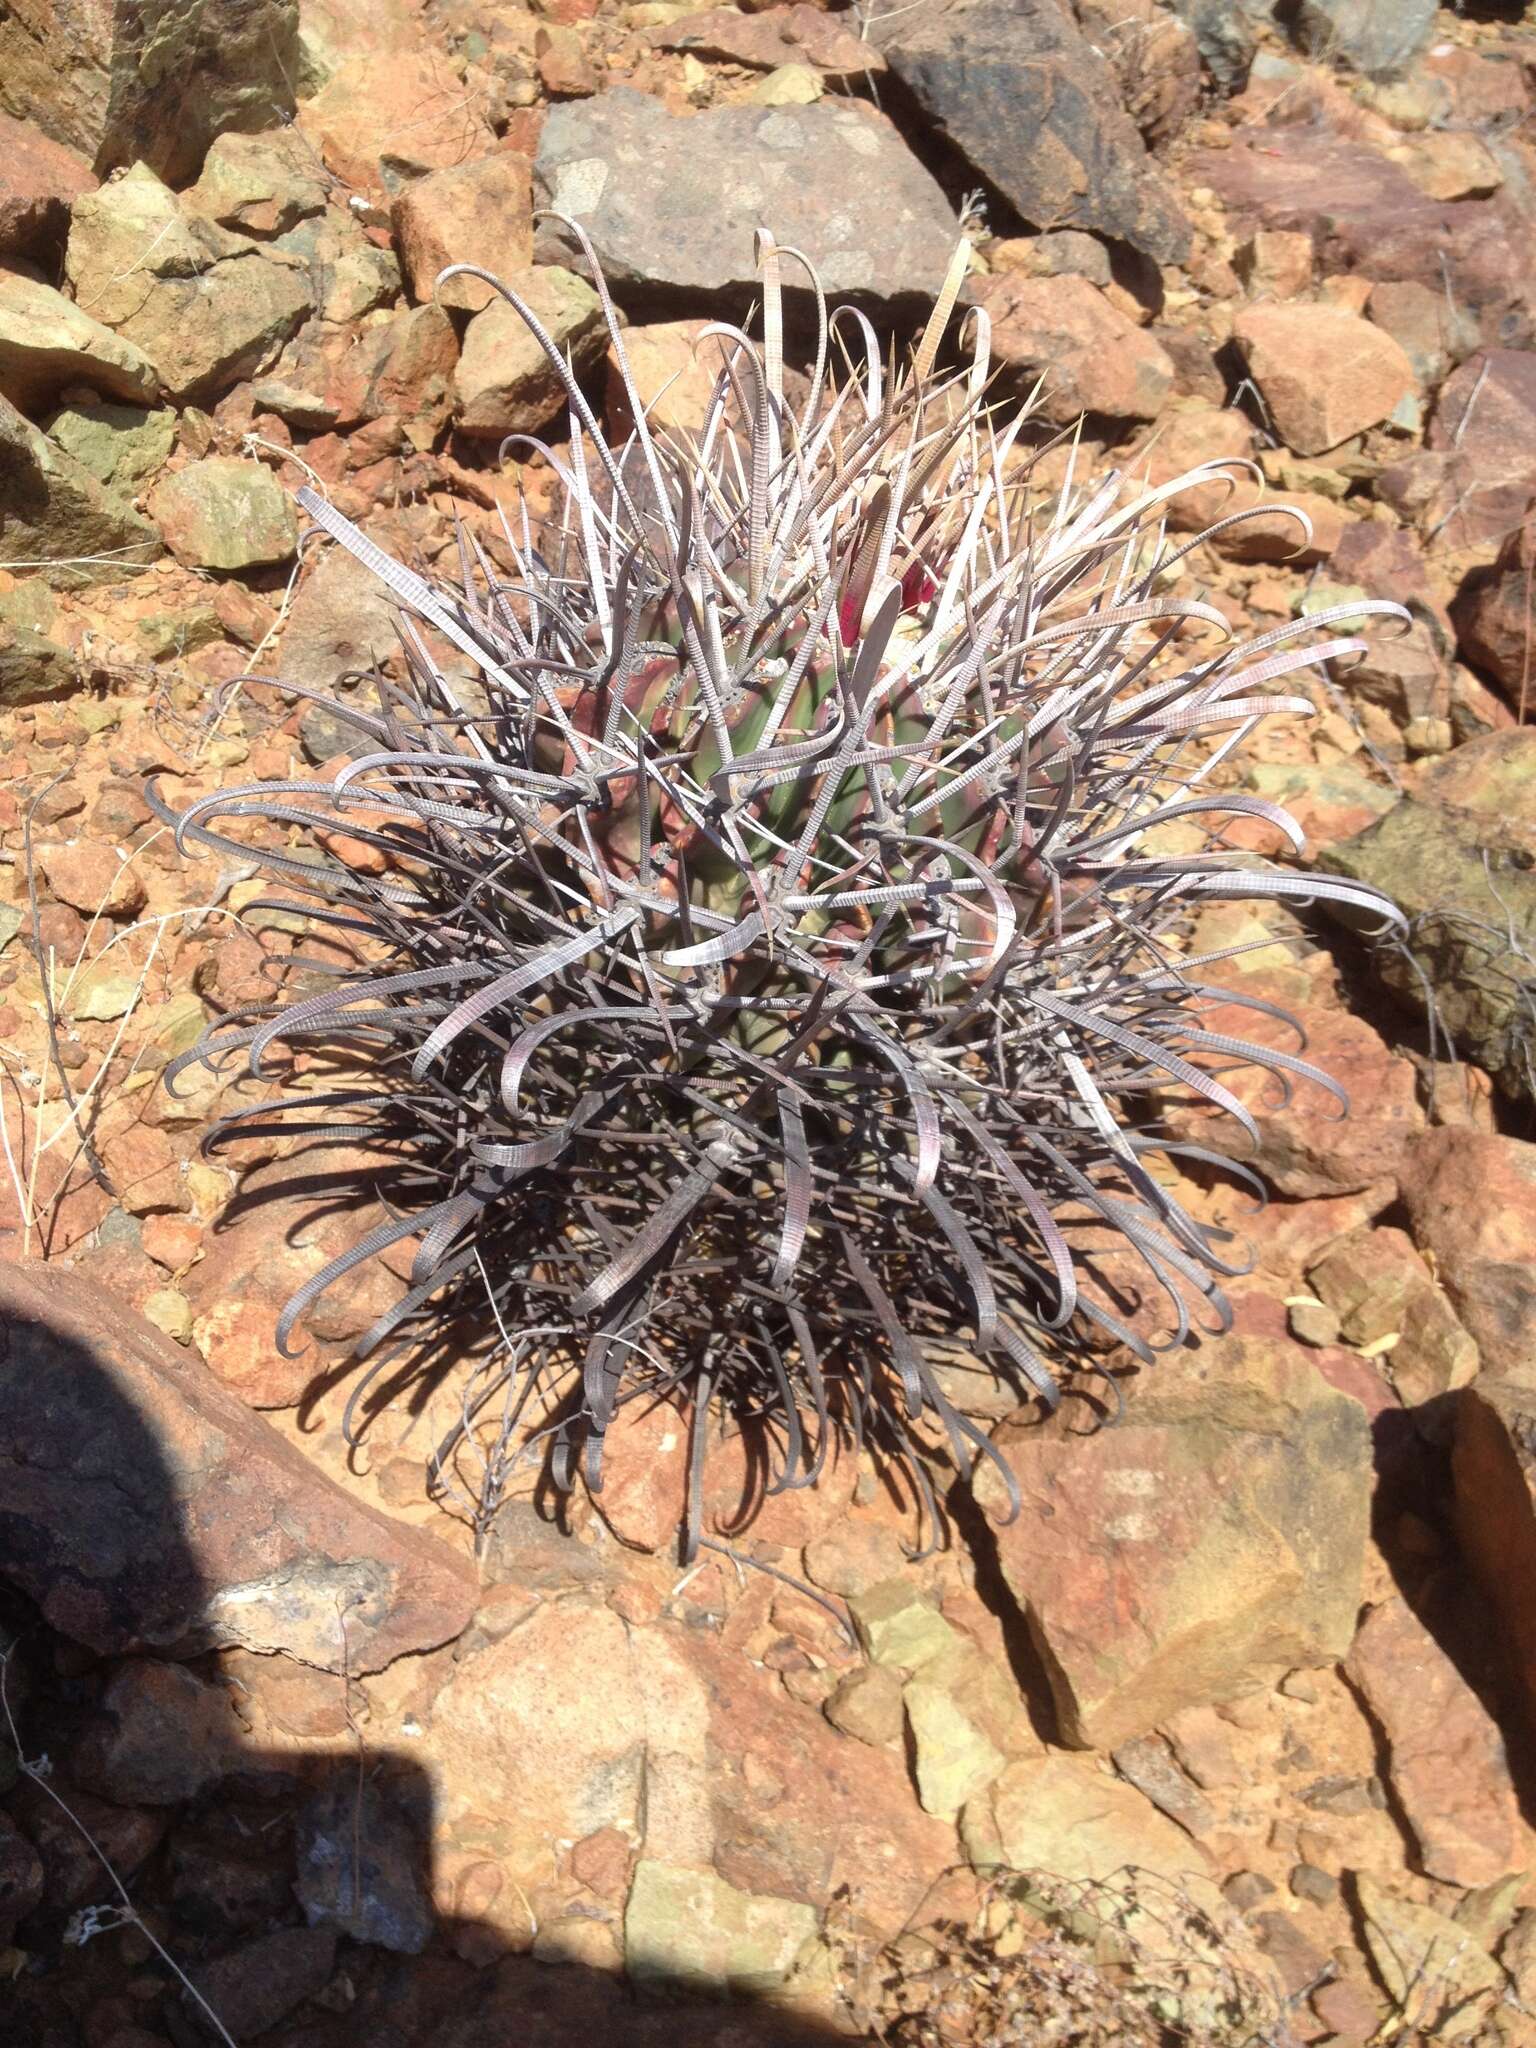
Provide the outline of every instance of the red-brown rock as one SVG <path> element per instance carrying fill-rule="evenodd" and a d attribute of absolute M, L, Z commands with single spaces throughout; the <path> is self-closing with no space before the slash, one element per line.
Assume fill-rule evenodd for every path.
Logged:
<path fill-rule="evenodd" d="M 504 148 L 476 161 L 438 171 L 407 185 L 393 203 L 392 220 L 403 271 L 413 299 L 420 305 L 436 298 L 443 305 L 474 312 L 489 304 L 496 295 L 491 287 L 471 277 L 452 278 L 439 290 L 435 282 L 445 266 L 470 262 L 501 277 L 531 264 L 533 249 L 531 165 L 527 158 Z"/>
<path fill-rule="evenodd" d="M 1481 1383 L 1457 1395 L 1452 1460 L 1456 1531 L 1462 1552 L 1498 1618 L 1499 1631 L 1520 1685 L 1527 1719 L 1536 1728 L 1536 1393 L 1518 1383 Z"/>
<path fill-rule="evenodd" d="M 886 70 L 886 61 L 878 46 L 855 33 L 846 16 L 831 14 L 805 0 L 796 0 L 796 4 L 773 6 L 745 14 L 726 6 L 687 16 L 648 32 L 654 46 L 770 71 L 790 62 L 807 66 L 821 72 L 830 85 L 845 85 Z"/>
<path fill-rule="evenodd" d="M 199 1361 L 101 1290 L 61 1267 L 0 1265 L 0 1514 L 7 1532 L 3 1572 L 38 1602 L 49 1625 L 103 1655 L 148 1651 L 186 1655 L 213 1643 L 284 1652 L 329 1670 L 377 1671 L 397 1656 L 448 1641 L 466 1625 L 477 1597 L 474 1567 L 444 1545 L 346 1495 L 300 1452 L 221 1387 Z"/>
<path fill-rule="evenodd" d="M 991 318 L 993 354 L 1018 385 L 1031 386 L 1044 375 L 1040 409 L 1043 417 L 1066 425 L 1085 412 L 1131 419 L 1155 419 L 1173 384 L 1174 366 L 1162 348 L 1083 277 L 1030 278 L 1007 274 L 975 281 L 973 295 Z"/>
<path fill-rule="evenodd" d="M 1221 1701 L 1275 1680 L 1287 1665 L 1331 1662 L 1352 1637 L 1360 1591 L 1368 1510 L 1369 1433 L 1364 1409 L 1326 1384 L 1306 1350 L 1287 1341 L 1229 1338 L 1168 1354 L 1133 1388 L 1123 1424 L 1086 1436 L 1054 1419 L 1042 1426 L 1003 1425 L 995 1441 L 1014 1469 L 1023 1499 L 1021 1515 L 996 1533 L 1002 1573 L 1026 1617 L 1048 1675 L 1064 1740 L 1081 1747 L 1110 1748 L 1189 1707 Z M 989 1475 L 978 1483 L 983 1502 L 995 1515 L 1004 1504 L 1001 1483 Z"/>
<path fill-rule="evenodd" d="M 1252 458 L 1255 432 L 1247 417 L 1237 409 L 1186 402 L 1169 411 L 1158 423 L 1146 444 L 1146 476 L 1152 488 L 1160 488 L 1203 464 L 1219 462 L 1231 465 L 1222 475 L 1181 492 L 1166 503 L 1169 525 L 1179 531 L 1201 531 L 1239 506 L 1257 500 L 1259 488 L 1255 478 L 1238 466 Z"/>
<path fill-rule="evenodd" d="M 88 163 L 76 151 L 46 137 L 34 126 L 0 113 L 0 253 L 34 255 L 62 245 L 67 235 L 70 207 L 77 196 L 94 188 L 97 181 Z"/>
<path fill-rule="evenodd" d="M 1248 306 L 1237 318 L 1232 332 L 1284 442 L 1300 454 L 1316 455 L 1382 421 L 1416 388 L 1413 368 L 1401 347 L 1383 329 L 1342 309 L 1321 305 L 1267 305 Z"/>
<path fill-rule="evenodd" d="M 92 918 L 102 911 L 113 917 L 131 917 L 144 907 L 147 892 L 137 866 L 128 866 L 110 846 L 82 841 L 39 849 L 38 862 L 55 898 Z"/>
<path fill-rule="evenodd" d="M 444 424 L 451 407 L 451 385 L 459 350 L 452 322 L 441 306 L 429 303 L 363 328 L 356 337 L 344 334 L 325 389 L 342 429 L 392 416 L 403 422 L 418 422 L 433 433 Z"/>
<path fill-rule="evenodd" d="M 1536 702 L 1536 534 L 1528 515 L 1505 540 L 1494 565 L 1472 570 L 1451 607 L 1459 649 L 1466 660 L 1491 677 L 1522 719 Z"/>
<path fill-rule="evenodd" d="M 1480 1350 L 1484 1373 L 1536 1389 L 1536 1144 L 1481 1132 L 1449 1128 L 1424 1132 L 1404 1151 L 1399 1180 L 1415 1242 L 1434 1259 L 1436 1274 Z"/>
<path fill-rule="evenodd" d="M 1520 1815 L 1502 1737 L 1495 1721 L 1450 1657 L 1404 1599 L 1395 1596 L 1370 1610 L 1344 1663 L 1347 1677 L 1362 1695 L 1386 1738 L 1391 1784 L 1412 1829 L 1425 1873 L 1466 1889 L 1497 1882 L 1520 1864 Z"/>
<path fill-rule="evenodd" d="M 1261 1173 L 1278 1192 L 1290 1197 L 1309 1198 L 1372 1189 L 1389 1201 L 1410 1141 L 1423 1127 L 1415 1070 L 1407 1060 L 1396 1056 L 1368 1022 L 1343 1010 L 1307 1007 L 1296 1012 L 1306 1043 L 1275 1020 L 1238 1006 L 1217 1004 L 1202 1012 L 1201 1028 L 1300 1055 L 1344 1088 L 1350 1101 L 1347 1117 L 1328 1093 L 1305 1079 L 1293 1081 L 1291 1101 L 1282 1104 L 1277 1079 L 1261 1066 L 1224 1073 L 1222 1082 L 1246 1105 L 1260 1132 L 1256 1153 L 1231 1117 L 1195 1107 L 1174 1109 L 1171 1121 Z"/>
<path fill-rule="evenodd" d="M 495 144 L 477 94 L 467 90 L 444 54 L 426 47 L 388 49 L 376 43 L 344 58 L 315 96 L 301 103 L 297 124 L 315 145 L 330 170 L 362 192 L 396 192 L 413 177 L 463 164 L 491 150 Z"/>
<path fill-rule="evenodd" d="M 71 1780 L 119 1804 L 172 1805 L 194 1798 L 221 1776 L 230 1763 L 240 1732 L 227 1689 L 200 1679 L 183 1666 L 154 1659 L 136 1659 L 122 1665 L 105 1687 L 99 1710 L 70 1756 Z"/>
<path fill-rule="evenodd" d="M 702 432 L 721 362 L 719 346 L 698 346 L 709 323 L 699 318 L 634 326 L 625 330 L 623 344 L 636 392 L 652 423 L 660 428 L 696 434 Z M 622 438 L 632 424 L 630 409 L 619 374 L 614 349 L 609 345 L 606 408 L 610 431 Z"/>

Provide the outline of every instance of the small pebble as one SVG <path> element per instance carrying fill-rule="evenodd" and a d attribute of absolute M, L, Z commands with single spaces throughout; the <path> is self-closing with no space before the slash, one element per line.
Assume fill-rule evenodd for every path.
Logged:
<path fill-rule="evenodd" d="M 1319 1905 L 1329 1904 L 1337 1897 L 1339 1890 L 1338 1880 L 1317 1866 L 1304 1862 L 1296 1865 L 1290 1874 L 1290 1889 L 1295 1896 Z"/>
<path fill-rule="evenodd" d="M 1276 1888 L 1272 1881 L 1255 1871 L 1241 1869 L 1225 1879 L 1221 1887 L 1223 1895 L 1237 1911 L 1247 1912 L 1275 1893 Z"/>

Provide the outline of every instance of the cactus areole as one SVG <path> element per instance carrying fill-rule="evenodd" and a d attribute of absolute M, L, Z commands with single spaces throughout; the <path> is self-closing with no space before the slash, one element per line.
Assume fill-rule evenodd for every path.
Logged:
<path fill-rule="evenodd" d="M 691 1455 L 678 1506 L 685 1558 L 699 1542 L 704 1456 L 722 1429 L 757 1433 L 767 1490 L 808 1485 L 860 1443 L 904 1469 L 933 1540 L 940 1459 L 1000 1461 L 984 1427 L 946 1396 L 935 1347 L 962 1344 L 1031 1403 L 1119 1344 L 1152 1356 L 1083 1277 L 1082 1226 L 1136 1259 L 1177 1343 L 1196 1314 L 1221 1327 L 1232 1248 L 1183 1209 L 1151 1162 L 1184 1151 L 1155 1121 L 1171 1090 L 1253 1126 L 1222 1074 L 1249 1062 L 1341 1092 L 1300 1057 L 1205 1030 L 1211 995 L 1187 940 L 1192 911 L 1213 898 L 1342 899 L 1373 920 L 1393 915 L 1375 892 L 1233 850 L 1223 837 L 1234 817 L 1264 818 L 1300 853 L 1300 833 L 1275 805 L 1231 789 L 1231 760 L 1263 718 L 1312 712 L 1298 672 L 1364 649 L 1325 611 L 1238 644 L 1180 566 L 1199 541 L 1166 533 L 1167 501 L 1241 464 L 1209 464 L 1156 489 L 1118 472 L 1039 483 L 1040 434 L 1026 403 L 993 402 L 986 316 L 957 308 L 965 248 L 910 360 L 893 369 L 860 311 L 827 312 L 809 265 L 762 235 L 761 339 L 721 321 L 698 342 L 720 364 L 706 423 L 692 436 L 650 424 L 591 248 L 633 430 L 614 446 L 534 315 L 498 281 L 566 382 L 569 442 L 507 444 L 558 479 L 552 511 L 516 504 L 458 545 L 456 578 L 425 575 L 388 557 L 312 489 L 298 493 L 309 518 L 378 575 L 397 607 L 399 650 L 368 696 L 324 700 L 353 736 L 353 757 L 333 776 L 225 789 L 174 816 L 179 841 L 255 855 L 283 886 L 279 904 L 355 950 L 350 966 L 286 963 L 299 986 L 219 1021 L 172 1067 L 284 1069 L 282 1093 L 223 1115 L 206 1143 L 293 1132 L 308 1174 L 332 1144 L 382 1157 L 383 1220 L 297 1291 L 274 1333 L 283 1349 L 315 1300 L 359 1262 L 393 1251 L 401 1298 L 362 1338 L 348 1428 L 449 1348 L 473 1361 L 438 1473 L 472 1450 L 489 1514 L 519 1460 L 550 1454 L 556 1481 L 600 1487 L 605 1436 L 626 1405 L 669 1400 L 691 1417 Z M 790 266 L 819 311 L 810 377 L 785 378 L 781 274 Z M 241 844 L 241 819 L 267 822 L 262 846 Z"/>

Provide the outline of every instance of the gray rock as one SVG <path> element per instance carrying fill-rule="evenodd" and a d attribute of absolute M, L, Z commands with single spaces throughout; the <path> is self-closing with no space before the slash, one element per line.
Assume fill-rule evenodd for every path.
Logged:
<path fill-rule="evenodd" d="M 311 1800 L 297 1822 L 297 1895 L 311 1927 L 326 1927 L 397 1953 L 419 1954 L 434 1928 L 423 1866 L 431 1814 L 409 1814 L 395 1789 L 374 1779 L 361 1788 L 350 1775 L 338 1775 Z"/>
<path fill-rule="evenodd" d="M 1419 1008 L 1432 996 L 1439 1025 L 1515 1099 L 1532 1100 L 1529 993 L 1536 942 L 1536 874 L 1529 862 L 1536 843 L 1529 821 L 1536 812 L 1536 728 L 1488 732 L 1436 762 L 1414 791 L 1364 831 L 1319 853 L 1319 865 L 1334 873 L 1375 884 L 1395 900 L 1412 923 L 1405 946 L 1379 945 L 1372 954 L 1377 973 L 1393 992 Z"/>
<path fill-rule="evenodd" d="M 1158 1734 L 1129 1739 L 1115 1749 L 1112 1757 L 1119 1774 L 1138 1789 L 1163 1812 L 1197 1838 L 1208 1833 L 1215 1827 L 1215 1816 L 1211 1806 L 1180 1765 L 1168 1741 Z"/>
<path fill-rule="evenodd" d="M 1175 11 L 1192 29 L 1203 62 L 1218 88 L 1224 93 L 1234 93 L 1242 90 L 1255 55 L 1255 40 L 1251 24 L 1242 7 L 1234 7 L 1231 0 L 1171 0 Z"/>
<path fill-rule="evenodd" d="M 938 0 L 931 7 L 892 9 L 873 31 L 890 67 L 923 116 L 1025 221 L 1041 228 L 1078 227 L 1129 243 L 1160 262 L 1176 262 L 1188 252 L 1191 233 L 1173 192 L 1122 105 L 1111 66 L 1084 38 L 1061 0 Z"/>
<path fill-rule="evenodd" d="M 324 321 L 343 325 L 400 299 L 403 287 L 399 263 L 393 250 L 375 247 L 353 215 L 329 211 L 320 217 L 307 219 L 276 238 L 271 247 L 294 256 L 305 268 L 316 313 Z"/>
<path fill-rule="evenodd" d="M 537 197 L 583 225 L 614 287 L 744 296 L 757 289 L 753 231 L 766 224 L 779 240 L 806 252 L 828 293 L 882 301 L 934 294 L 943 279 L 959 230 L 940 188 L 907 150 L 891 124 L 843 101 L 791 108 L 732 106 L 676 118 L 651 96 L 619 88 L 594 98 L 554 106 L 547 117 L 535 166 Z M 579 267 L 573 249 L 553 237 L 552 259 Z"/>
<path fill-rule="evenodd" d="M 80 464 L 0 396 L 0 560 L 37 564 L 57 588 L 139 573 L 161 552 L 156 530 L 108 491 Z"/>
<path fill-rule="evenodd" d="M 77 684 L 78 672 L 73 653 L 34 628 L 0 619 L 0 705 L 17 706 L 55 699 L 68 694 Z"/>
<path fill-rule="evenodd" d="M 1312 54 L 1343 61 L 1367 77 L 1384 78 L 1402 73 L 1433 35 L 1437 7 L 1436 0 L 1301 0 L 1294 12 L 1293 33 L 1300 46 Z"/>
<path fill-rule="evenodd" d="M 229 129 L 257 130 L 274 127 L 294 113 L 294 85 L 304 77 L 298 37 L 299 0 L 140 0 L 116 5 L 49 4 L 6 7 L 0 14 L 0 108 L 83 152 L 100 174 L 140 158 L 178 184 L 195 176 L 212 139 Z"/>

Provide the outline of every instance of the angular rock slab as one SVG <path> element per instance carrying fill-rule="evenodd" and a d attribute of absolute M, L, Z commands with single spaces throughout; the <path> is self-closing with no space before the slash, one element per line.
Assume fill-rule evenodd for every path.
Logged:
<path fill-rule="evenodd" d="M 84 582 L 123 577 L 145 569 L 161 551 L 158 533 L 5 399 L 0 399 L 0 559 L 38 563 L 47 581 L 57 587 L 75 587 Z"/>
<path fill-rule="evenodd" d="M 475 1569 L 445 1546 L 354 1499 L 315 1469 L 300 1451 L 220 1387 L 199 1361 L 105 1291 L 63 1268 L 0 1263 L 0 1569 L 38 1603 L 50 1625 L 102 1655 L 158 1650 L 187 1655 L 214 1644 L 283 1653 L 326 1670 L 368 1671 L 450 1640 L 468 1624 L 478 1595 Z"/>
<path fill-rule="evenodd" d="M 995 1439 L 1020 1484 L 1022 1511 L 996 1534 L 1001 1569 L 1026 1618 L 1051 1684 L 1063 1739 L 1073 1746 L 1108 1750 L 1188 1707 L 1219 1701 L 1276 1681 L 1289 1668 L 1333 1663 L 1348 1648 L 1358 1611 L 1368 1523 L 1371 1453 L 1365 1409 L 1327 1384 L 1305 1351 L 1287 1342 L 1229 1337 L 1160 1359 L 1130 1390 L 1124 1423 L 1085 1437 L 1060 1426 L 1005 1426 Z M 985 1507 L 996 1516 L 1004 1505 L 1001 1481 L 984 1477 L 977 1486 Z"/>
<path fill-rule="evenodd" d="M 790 108 L 731 106 L 687 117 L 671 116 L 656 99 L 626 88 L 550 108 L 535 164 L 536 198 L 583 225 L 613 286 L 741 295 L 758 288 L 753 233 L 762 225 L 810 258 L 827 293 L 887 300 L 937 293 L 958 237 L 958 225 L 938 185 L 909 153 L 891 123 L 842 101 Z M 560 261 L 577 264 L 577 253 L 562 242 Z M 796 266 L 785 264 L 786 282 L 797 282 Z"/>
<path fill-rule="evenodd" d="M 1391 1783 L 1416 1840 L 1421 1866 L 1429 1875 L 1468 1889 L 1497 1883 L 1520 1865 L 1520 1817 L 1501 1733 L 1479 1697 L 1409 1604 L 1398 1596 L 1373 1607 L 1360 1628 L 1343 1668 L 1386 1736 Z"/>
<path fill-rule="evenodd" d="M 1160 262 L 1178 262 L 1188 251 L 1191 233 L 1175 196 L 1122 106 L 1113 70 L 1080 32 L 1063 0 L 947 0 L 947 4 L 893 10 L 873 30 L 890 68 L 927 119 L 1027 222 L 1044 229 L 1075 227 L 1128 243 Z"/>
<path fill-rule="evenodd" d="M 168 394 L 183 402 L 209 400 L 234 383 L 266 369 L 313 308 L 303 259 L 221 228 L 168 188 L 144 163 L 140 164 L 75 204 L 66 254 L 66 276 L 77 301 L 150 360 Z"/>

